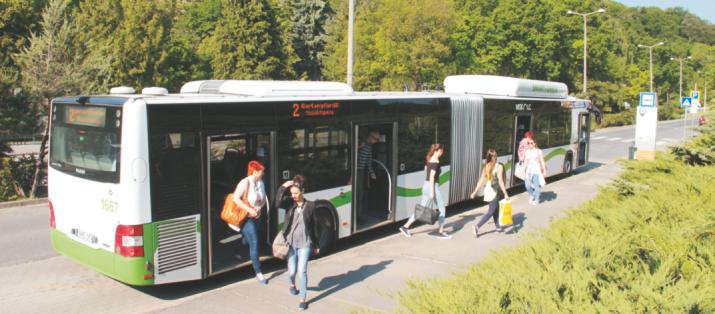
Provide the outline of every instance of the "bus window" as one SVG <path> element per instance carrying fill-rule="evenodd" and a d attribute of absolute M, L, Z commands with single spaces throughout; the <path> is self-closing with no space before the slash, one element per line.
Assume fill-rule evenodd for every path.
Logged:
<path fill-rule="evenodd" d="M 291 176 L 297 174 L 301 174 L 307 177 L 306 190 L 312 191 L 346 185 L 349 181 L 348 164 L 349 155 L 348 150 L 349 146 L 347 125 L 343 124 L 324 125 L 308 128 L 301 128 L 278 133 L 278 155 L 280 165 L 284 165 L 286 169 L 279 169 L 280 173 L 287 173 Z"/>
<path fill-rule="evenodd" d="M 120 109 L 91 106 L 82 106 L 64 105 L 58 104 L 62 109 L 54 111 L 51 129 L 50 166 L 58 170 L 72 175 L 102 182 L 119 182 L 120 133 L 121 120 L 116 112 Z"/>

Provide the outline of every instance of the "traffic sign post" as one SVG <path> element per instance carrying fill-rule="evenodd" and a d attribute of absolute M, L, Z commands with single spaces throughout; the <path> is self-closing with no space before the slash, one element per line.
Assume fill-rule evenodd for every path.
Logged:
<path fill-rule="evenodd" d="M 683 129 L 684 131 L 683 140 L 685 141 L 687 138 L 687 115 L 691 105 L 692 105 L 692 98 L 690 97 L 681 97 L 681 106 L 684 110 L 684 125 Z"/>

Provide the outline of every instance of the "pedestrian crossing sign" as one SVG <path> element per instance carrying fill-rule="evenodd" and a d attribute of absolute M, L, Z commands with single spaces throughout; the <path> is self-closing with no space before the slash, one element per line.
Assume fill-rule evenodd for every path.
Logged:
<path fill-rule="evenodd" d="M 681 97 L 681 108 L 690 108 L 692 103 L 692 98 L 690 97 Z"/>

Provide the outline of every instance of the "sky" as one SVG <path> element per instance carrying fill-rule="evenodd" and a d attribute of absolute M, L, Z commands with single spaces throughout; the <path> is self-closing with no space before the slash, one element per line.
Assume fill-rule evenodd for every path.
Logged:
<path fill-rule="evenodd" d="M 630 7 L 654 6 L 662 8 L 681 7 L 693 14 L 711 23 L 715 24 L 715 0 L 615 0 Z"/>

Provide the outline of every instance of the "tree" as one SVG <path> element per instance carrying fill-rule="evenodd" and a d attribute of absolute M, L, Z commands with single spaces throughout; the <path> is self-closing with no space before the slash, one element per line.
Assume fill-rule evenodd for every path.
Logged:
<path fill-rule="evenodd" d="M 214 31 L 221 15 L 221 0 L 206 0 L 186 4 L 185 6 L 177 8 L 178 12 L 171 34 L 172 47 L 175 47 L 185 54 L 183 61 L 186 66 L 181 69 L 188 74 L 187 80 L 201 80 L 210 79 L 214 76 L 211 72 L 210 57 L 205 49 L 207 41 Z"/>
<path fill-rule="evenodd" d="M 35 134 L 38 130 L 37 115 L 37 108 L 33 104 L 28 93 L 24 91 L 18 83 L 19 79 L 19 71 L 14 59 L 14 55 L 20 52 L 28 45 L 30 35 L 38 29 L 41 10 L 46 1 L 42 0 L 5 0 L 0 3 L 0 157 L 4 156 L 12 150 L 4 141 L 10 136 Z"/>
<path fill-rule="evenodd" d="M 453 51 L 450 41 L 450 35 L 455 26 L 456 15 L 452 1 L 428 0 L 413 1 L 399 0 L 386 0 L 384 1 L 361 1 L 356 9 L 355 38 L 354 88 L 358 90 L 397 90 L 408 89 L 413 90 L 441 86 L 444 76 L 454 73 Z M 326 63 L 339 69 L 345 67 L 342 50 L 347 44 L 334 42 L 329 44 L 331 57 Z M 340 75 L 342 70 L 332 70 L 329 77 Z M 347 38 L 343 35 L 339 35 L 341 41 Z"/>
<path fill-rule="evenodd" d="M 303 79 L 318 80 L 322 79 L 322 75 L 321 71 L 322 67 L 321 60 L 324 53 L 326 39 L 324 25 L 332 11 L 328 2 L 324 0 L 295 0 L 288 1 L 290 9 L 290 39 L 298 59 L 294 66 L 296 76 Z"/>
<path fill-rule="evenodd" d="M 33 33 L 29 41 L 29 46 L 16 56 L 16 61 L 21 71 L 23 86 L 41 99 L 41 106 L 45 115 L 51 99 L 59 95 L 78 94 L 85 79 L 90 79 L 82 75 L 81 67 L 84 48 L 80 48 L 77 38 L 78 31 L 69 16 L 69 12 L 65 0 L 51 0 L 42 14 L 40 35 Z M 45 129 L 40 148 L 39 157 L 36 163 L 32 186 L 29 197 L 34 198 L 39 184 L 46 154 L 46 147 L 49 134 L 49 123 L 45 123 Z"/>
<path fill-rule="evenodd" d="M 139 88 L 156 85 L 160 82 L 174 81 L 171 77 L 167 77 L 163 70 L 170 67 L 169 40 L 169 35 L 174 11 L 173 6 L 173 1 L 167 0 L 154 1 L 136 0 L 121 0 L 122 10 L 121 21 L 117 29 L 113 31 L 111 38 L 111 49 L 110 53 L 111 59 L 111 82 L 115 85 L 127 85 Z"/>
<path fill-rule="evenodd" d="M 211 37 L 204 44 L 203 50 L 209 56 L 213 74 L 216 78 L 233 79 L 285 79 L 293 77 L 294 73 L 290 63 L 285 41 L 283 42 L 274 11 L 265 0 L 223 0 L 221 4 L 222 8 L 222 14 Z"/>
<path fill-rule="evenodd" d="M 5 0 L 0 3 L 0 68 L 5 75 L 14 75 L 9 79 L 16 79 L 15 75 L 17 70 L 13 57 L 14 54 L 18 53 L 27 46 L 30 34 L 36 31 L 39 27 L 38 21 L 40 20 L 40 13 L 47 0 Z"/>

